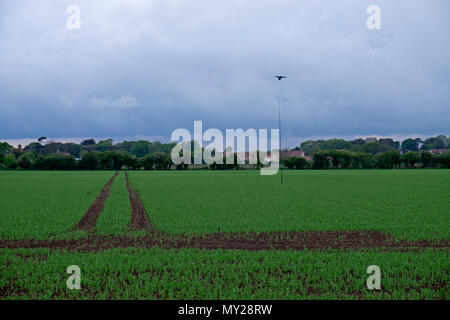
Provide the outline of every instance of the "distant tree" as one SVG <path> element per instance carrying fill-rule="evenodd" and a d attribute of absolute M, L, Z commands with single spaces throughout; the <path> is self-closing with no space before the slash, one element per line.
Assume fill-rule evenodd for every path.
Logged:
<path fill-rule="evenodd" d="M 290 157 L 283 159 L 283 164 L 289 169 L 305 169 L 308 167 L 308 163 L 305 158 L 297 156 L 293 156 L 295 157 Z"/>
<path fill-rule="evenodd" d="M 44 166 L 46 170 L 72 170 L 76 168 L 76 165 L 75 158 L 71 156 L 57 154 L 53 154 L 53 155 L 45 157 L 44 158 Z"/>
<path fill-rule="evenodd" d="M 99 141 L 97 145 L 96 146 L 96 150 L 101 152 L 105 151 L 109 151 L 113 150 L 113 141 L 112 139 L 109 139 L 105 140 Z"/>
<path fill-rule="evenodd" d="M 103 170 L 120 170 L 124 164 L 125 163 L 124 158 L 122 153 L 115 151 L 107 151 L 103 152 L 98 152 L 99 157 L 100 165 Z"/>
<path fill-rule="evenodd" d="M 27 152 L 23 154 L 17 159 L 17 166 L 23 169 L 30 169 L 32 166 L 35 158 L 34 154 L 30 152 Z"/>
<path fill-rule="evenodd" d="M 365 140 L 360 138 L 357 138 L 357 139 L 349 141 L 351 143 L 349 144 L 356 145 L 363 145 L 365 142 Z"/>
<path fill-rule="evenodd" d="M 316 153 L 322 150 L 324 151 L 331 150 L 350 150 L 355 146 L 350 142 L 346 141 L 342 139 L 332 139 L 328 140 L 320 140 L 314 141 L 310 140 L 305 142 L 301 144 L 301 148 L 305 153 L 310 154 Z"/>
<path fill-rule="evenodd" d="M 124 141 L 120 143 L 117 143 L 114 147 L 115 150 L 120 150 L 130 152 L 132 147 L 135 142 L 133 141 Z"/>
<path fill-rule="evenodd" d="M 4 157 L 3 161 L 3 164 L 7 167 L 12 169 L 16 168 L 17 164 L 17 162 L 16 157 L 12 154 L 8 154 Z"/>
<path fill-rule="evenodd" d="M 147 141 L 141 140 L 139 141 L 135 141 L 130 150 L 130 153 L 134 155 L 139 158 L 143 157 L 148 154 L 150 149 L 149 150 L 150 143 Z"/>
<path fill-rule="evenodd" d="M 7 152 L 8 151 L 13 148 L 13 147 L 6 142 L 0 142 L 0 153 L 3 154 Z"/>
<path fill-rule="evenodd" d="M 353 153 L 351 156 L 351 167 L 354 168 L 358 169 L 356 168 L 370 169 L 375 167 L 375 160 L 372 154 L 368 153 L 358 152 L 357 153 Z"/>
<path fill-rule="evenodd" d="M 414 165 L 420 161 L 420 156 L 418 152 L 411 151 L 401 155 L 401 163 L 402 161 L 405 165 L 405 167 L 414 167 Z"/>
<path fill-rule="evenodd" d="M 423 143 L 421 147 L 421 150 L 425 150 L 440 149 L 446 148 L 447 145 L 446 142 L 441 138 L 446 136 L 442 136 L 440 137 L 435 137 L 427 138 L 427 139 L 423 141 Z"/>
<path fill-rule="evenodd" d="M 4 158 L 6 153 L 13 148 L 13 147 L 6 142 L 0 142 L 0 163 L 2 163 L 4 162 Z"/>
<path fill-rule="evenodd" d="M 329 153 L 325 151 L 319 151 L 321 152 L 314 153 L 313 158 L 312 165 L 312 169 L 328 169 L 330 166 L 330 162 L 329 157 L 330 159 Z"/>
<path fill-rule="evenodd" d="M 315 152 L 321 151 L 320 150 L 316 145 L 317 142 L 312 140 L 307 140 L 309 141 L 302 142 L 300 146 L 303 151 L 308 154 L 312 154 Z M 315 148 L 316 146 L 316 150 L 312 150 Z"/>
<path fill-rule="evenodd" d="M 24 149 L 23 151 L 22 147 L 20 143 L 17 148 L 14 147 L 9 150 L 8 153 L 13 154 L 17 160 L 24 152 Z"/>
<path fill-rule="evenodd" d="M 436 138 L 440 139 L 443 143 L 444 147 L 442 148 L 445 148 L 450 147 L 450 136 L 448 137 L 444 136 L 446 135 L 440 134 L 442 135 L 438 135 Z"/>
<path fill-rule="evenodd" d="M 339 164 L 341 168 L 349 168 L 351 165 L 351 154 L 349 151 L 345 150 L 341 151 L 340 150 L 339 160 Z"/>
<path fill-rule="evenodd" d="M 350 150 L 352 146 L 349 142 L 342 139 L 330 139 L 332 140 L 327 140 L 320 145 L 318 146 L 323 150 L 334 150 L 343 149 Z"/>
<path fill-rule="evenodd" d="M 139 166 L 138 159 L 133 155 L 132 155 L 126 151 L 120 151 L 121 156 L 123 161 L 123 165 L 127 167 L 127 169 L 131 170 L 135 170 L 139 168 Z"/>
<path fill-rule="evenodd" d="M 341 151 L 342 150 L 330 150 L 328 153 L 331 158 L 332 166 L 334 168 L 346 168 L 350 167 L 351 161 L 351 153 L 345 150 Z"/>
<path fill-rule="evenodd" d="M 64 151 L 65 147 L 64 144 L 59 142 L 50 142 L 41 147 L 40 152 L 40 154 L 47 156 L 57 153 L 66 152 Z"/>
<path fill-rule="evenodd" d="M 24 151 L 27 152 L 33 152 L 39 154 L 40 152 L 43 147 L 40 143 L 36 142 L 33 142 L 24 147 Z"/>
<path fill-rule="evenodd" d="M 396 150 L 396 148 L 384 143 L 374 142 L 370 142 L 356 147 L 355 150 L 356 151 L 367 153 L 370 153 L 374 155 L 380 153 Z"/>
<path fill-rule="evenodd" d="M 40 155 L 38 155 L 34 160 L 32 164 L 32 165 L 31 169 L 36 170 L 46 170 L 46 160 L 44 156 Z"/>
<path fill-rule="evenodd" d="M 386 169 L 390 169 L 398 167 L 400 163 L 400 153 L 397 151 L 388 151 L 386 152 L 377 154 L 375 157 L 376 165 L 379 168 Z"/>
<path fill-rule="evenodd" d="M 401 150 L 404 152 L 414 151 L 418 151 L 419 149 L 419 147 L 420 139 L 415 139 L 409 138 L 404 140 L 403 139 L 401 146 Z"/>
<path fill-rule="evenodd" d="M 81 140 L 81 145 L 84 146 L 95 145 L 96 143 L 94 139 L 87 139 L 82 141 Z"/>
<path fill-rule="evenodd" d="M 65 143 L 63 147 L 63 151 L 69 153 L 74 157 L 76 158 L 80 158 L 80 153 L 82 149 L 81 145 L 73 143 Z"/>
<path fill-rule="evenodd" d="M 398 143 L 396 143 L 393 139 L 389 138 L 382 138 L 378 140 L 378 143 L 387 145 L 393 149 L 398 149 Z"/>
<path fill-rule="evenodd" d="M 398 141 L 394 141 L 393 139 L 389 138 L 382 138 L 377 141 L 379 144 L 383 144 L 388 146 L 390 150 L 398 150 L 402 147 L 400 147 L 400 142 Z"/>
<path fill-rule="evenodd" d="M 442 166 L 450 169 L 450 151 L 447 151 L 439 155 L 438 160 L 439 162 Z"/>
<path fill-rule="evenodd" d="M 293 157 L 288 157 L 284 159 L 283 158 L 283 162 L 284 166 L 285 166 L 289 169 L 294 169 L 295 167 L 295 165 Z"/>
<path fill-rule="evenodd" d="M 152 170 L 154 169 L 154 165 L 155 163 L 153 158 L 151 154 L 150 156 L 149 154 L 144 157 L 139 159 L 139 166 L 145 170 Z"/>
<path fill-rule="evenodd" d="M 40 144 L 45 140 L 48 138 L 44 136 L 40 136 L 42 137 L 39 137 L 37 141 L 38 141 L 39 145 Z"/>
<path fill-rule="evenodd" d="M 151 155 L 153 159 L 155 167 L 155 169 L 160 170 L 166 170 L 170 168 L 171 164 L 171 162 L 168 156 L 163 152 L 155 152 L 151 154 Z"/>
<path fill-rule="evenodd" d="M 83 155 L 79 164 L 80 168 L 82 169 L 93 170 L 100 169 L 101 167 L 100 157 L 100 153 L 96 151 L 91 151 Z"/>
<path fill-rule="evenodd" d="M 430 152 L 425 150 L 421 150 L 419 154 L 420 156 L 420 160 L 422 163 L 424 168 L 425 167 L 435 167 L 438 161 L 437 160 L 436 156 L 435 156 Z"/>

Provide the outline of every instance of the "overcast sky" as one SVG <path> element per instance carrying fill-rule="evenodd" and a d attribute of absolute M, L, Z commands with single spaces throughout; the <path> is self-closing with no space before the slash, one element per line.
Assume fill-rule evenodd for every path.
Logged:
<path fill-rule="evenodd" d="M 270 1 L 260 0 L 104 0 L 39 1 L 9 0 L 0 2 L 0 140 L 39 137 L 112 137 L 116 139 L 139 137 L 161 137 L 169 140 L 172 131 L 177 128 L 193 129 L 193 120 L 203 120 L 203 128 L 277 128 L 277 97 L 282 96 L 282 117 L 285 141 L 291 145 L 308 137 L 405 136 L 428 136 L 440 133 L 449 135 L 450 121 L 450 2 L 446 0 L 339 0 Z M 366 9 L 371 3 L 381 7 L 381 30 L 368 30 Z M 81 8 L 81 30 L 67 29 L 67 7 L 73 3 Z M 285 74 L 289 78 L 280 82 L 272 77 L 276 74 Z"/>

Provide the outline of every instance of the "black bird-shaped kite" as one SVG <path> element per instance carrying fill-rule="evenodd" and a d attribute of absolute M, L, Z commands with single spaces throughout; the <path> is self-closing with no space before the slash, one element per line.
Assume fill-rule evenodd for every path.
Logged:
<path fill-rule="evenodd" d="M 276 76 L 273 76 L 279 79 L 277 80 L 282 80 L 284 78 L 288 78 L 285 76 L 280 75 Z"/>

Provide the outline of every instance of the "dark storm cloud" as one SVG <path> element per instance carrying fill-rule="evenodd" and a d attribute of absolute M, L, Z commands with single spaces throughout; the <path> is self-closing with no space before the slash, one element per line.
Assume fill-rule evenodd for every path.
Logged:
<path fill-rule="evenodd" d="M 19 138 L 45 135 L 55 137 L 97 137 L 170 136 L 171 131 L 180 127 L 191 129 L 195 120 L 204 120 L 204 128 L 276 128 L 276 96 L 283 96 L 283 119 L 286 139 L 320 136 L 396 135 L 448 133 L 450 115 L 449 76 L 450 72 L 449 7 L 448 1 L 339 1 L 273 1 L 180 1 L 10 1 L 0 3 L 0 138 Z M 371 3 L 381 7 L 382 30 L 370 31 L 366 28 L 366 9 Z M 68 4 L 75 4 L 81 7 L 82 25 L 80 30 L 67 30 L 66 25 Z M 282 88 L 272 76 L 279 73 L 289 75 Z"/>

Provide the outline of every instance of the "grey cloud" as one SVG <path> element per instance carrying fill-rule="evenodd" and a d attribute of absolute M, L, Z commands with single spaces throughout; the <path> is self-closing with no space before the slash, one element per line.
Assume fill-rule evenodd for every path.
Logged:
<path fill-rule="evenodd" d="M 20 138 L 44 135 L 59 137 L 102 136 L 170 136 L 171 131 L 180 127 L 191 128 L 194 120 L 204 120 L 204 127 L 229 128 L 269 128 L 277 126 L 276 96 L 282 96 L 283 117 L 286 139 L 290 141 L 312 136 L 397 135 L 447 133 L 450 116 L 449 76 L 450 72 L 449 5 L 447 1 L 395 1 L 379 0 L 373 1 L 344 0 L 337 5 L 335 1 L 225 1 L 189 0 L 172 2 L 168 1 L 19 1 L 0 3 L 0 138 Z M 366 27 L 366 7 L 371 4 L 378 4 L 382 11 L 382 30 L 369 32 Z M 74 3 L 80 6 L 82 15 L 82 29 L 70 31 L 65 27 L 67 6 Z M 281 84 L 272 77 L 278 73 L 287 74 L 289 78 Z"/>

